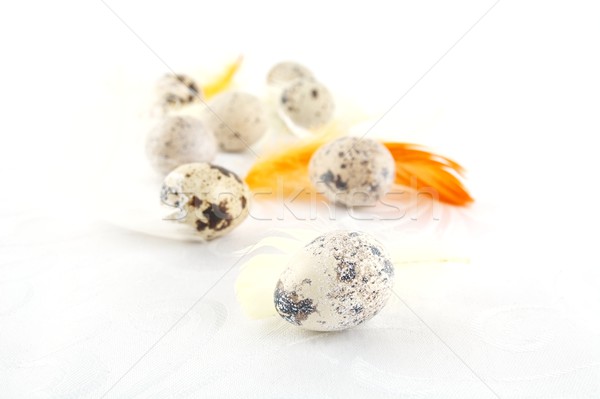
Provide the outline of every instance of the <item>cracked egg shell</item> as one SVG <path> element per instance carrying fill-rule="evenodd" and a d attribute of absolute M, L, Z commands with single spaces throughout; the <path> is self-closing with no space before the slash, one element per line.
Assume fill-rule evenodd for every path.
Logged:
<path fill-rule="evenodd" d="M 216 140 L 212 132 L 198 119 L 187 116 L 172 116 L 166 118 L 148 134 L 146 145 L 146 154 L 153 168 L 163 176 L 182 164 L 193 162 L 209 162 L 213 160 L 218 149 Z"/>
<path fill-rule="evenodd" d="M 351 137 L 342 137 L 320 147 L 313 155 L 309 163 L 309 176 L 312 183 L 318 190 L 322 191 L 330 201 L 348 206 L 362 206 L 374 204 L 391 189 L 395 176 L 395 162 L 390 152 L 383 144 L 371 139 Z"/>
<path fill-rule="evenodd" d="M 354 327 L 372 318 L 384 307 L 392 292 L 394 269 L 393 265 L 383 246 L 374 238 L 364 233 L 338 230 L 320 236 L 306 246 L 296 254 L 280 277 L 274 292 L 274 301 L 277 312 L 283 319 L 299 327 L 316 331 L 335 331 Z"/>
<path fill-rule="evenodd" d="M 333 97 L 330 91 L 321 83 L 311 79 L 300 79 L 292 82 L 281 93 L 279 104 L 279 111 L 282 115 L 284 119 L 288 119 L 295 125 L 307 129 L 319 128 L 323 126 L 332 119 L 335 107 Z"/>
<path fill-rule="evenodd" d="M 181 74 L 169 74 L 164 76 L 157 82 L 156 89 L 159 101 L 159 105 L 166 109 L 177 108 L 189 104 L 200 101 L 203 96 L 200 86 L 189 76 Z"/>
<path fill-rule="evenodd" d="M 249 212 L 250 192 L 245 183 L 234 173 L 222 167 L 207 163 L 192 163 L 181 165 L 166 176 L 161 189 L 161 200 L 163 204 L 178 209 L 166 219 L 173 222 L 186 224 L 193 228 L 198 236 L 206 240 L 210 240 L 225 235 L 236 227 L 247 217 Z"/>
<path fill-rule="evenodd" d="M 308 79 L 310 80 L 315 79 L 313 73 L 306 67 L 296 62 L 289 61 L 285 61 L 277 64 L 272 67 L 267 76 L 267 84 L 274 86 L 280 86 L 288 84 L 297 79 Z"/>
<path fill-rule="evenodd" d="M 268 128 L 267 115 L 265 110 L 260 100 L 256 97 L 248 93 L 237 91 L 228 91 L 215 96 L 208 104 L 208 108 L 204 112 L 202 119 L 206 124 L 214 133 L 221 149 L 231 152 L 238 152 L 243 151 L 256 142 L 265 134 Z"/>

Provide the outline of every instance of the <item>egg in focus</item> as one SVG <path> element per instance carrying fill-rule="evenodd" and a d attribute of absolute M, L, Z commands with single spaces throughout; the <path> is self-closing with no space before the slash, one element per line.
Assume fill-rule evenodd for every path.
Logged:
<path fill-rule="evenodd" d="M 280 317 L 292 324 L 305 329 L 317 331 L 337 331 L 357 326 L 372 318 L 385 306 L 392 292 L 394 268 L 389 256 L 381 244 L 374 238 L 361 232 L 337 230 L 320 236 L 300 250 L 292 259 L 278 280 L 274 293 L 275 308 Z"/>

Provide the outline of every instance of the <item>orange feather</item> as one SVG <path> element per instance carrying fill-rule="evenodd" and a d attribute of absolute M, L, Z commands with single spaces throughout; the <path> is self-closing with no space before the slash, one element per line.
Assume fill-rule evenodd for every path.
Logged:
<path fill-rule="evenodd" d="M 312 191 L 312 185 L 309 179 L 308 172 L 308 164 L 313 154 L 324 142 L 311 140 L 268 156 L 262 156 L 252 167 L 248 173 L 245 180 L 251 190 L 257 192 L 273 195 L 280 193 L 287 196 L 298 191 L 298 189 L 304 189 L 308 191 Z"/>
<path fill-rule="evenodd" d="M 412 144 L 392 142 L 384 142 L 396 162 L 396 172 L 395 183 L 419 191 L 426 191 L 436 195 L 439 200 L 446 203 L 459 206 L 465 206 L 474 201 L 461 181 L 464 170 L 459 164 L 443 156 L 435 154 L 420 146 Z M 257 162 L 253 166 L 246 177 L 246 182 L 252 191 L 266 195 L 292 195 L 303 190 L 307 193 L 314 193 L 314 189 L 309 179 L 308 172 L 308 164 L 314 152 L 323 144 L 325 140 L 311 140 L 268 156 L 264 156 Z"/>
<path fill-rule="evenodd" d="M 453 205 L 464 206 L 474 201 L 464 186 L 461 180 L 465 170 L 459 164 L 446 157 L 431 152 L 421 146 L 406 143 L 386 142 L 384 144 L 388 149 L 396 162 L 396 174 L 395 183 L 404 186 L 413 188 L 420 192 L 426 190 L 439 195 L 439 200 Z"/>

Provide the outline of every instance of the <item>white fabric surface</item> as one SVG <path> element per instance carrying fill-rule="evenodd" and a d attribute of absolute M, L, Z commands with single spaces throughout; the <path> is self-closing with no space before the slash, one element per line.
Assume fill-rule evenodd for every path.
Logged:
<path fill-rule="evenodd" d="M 406 219 L 392 235 L 383 224 L 370 226 L 391 245 L 403 245 L 409 237 L 461 244 L 459 253 L 469 255 L 471 264 L 409 264 L 398 267 L 397 292 L 383 312 L 364 326 L 337 334 L 304 332 L 276 318 L 254 322 L 243 315 L 233 292 L 239 250 L 272 233 L 271 227 L 311 227 L 288 217 L 267 223 L 251 219 L 232 235 L 204 245 L 143 234 L 128 224 L 106 221 L 106 182 L 126 136 L 140 130 L 140 114 L 146 111 L 138 90 L 167 69 L 100 1 L 12 5 L 0 15 L 0 32 L 7 41 L 2 77 L 3 139 L 0 156 L 3 187 L 0 206 L 0 398 L 206 398 L 211 397 L 286 398 L 326 397 L 335 398 L 600 398 L 600 265 L 598 260 L 597 149 L 599 96 L 598 13 L 593 2 L 511 2 L 503 0 L 419 82 L 420 78 L 493 3 L 476 1 L 400 3 L 372 2 L 342 10 L 325 3 L 238 2 L 139 4 L 132 2 L 107 3 L 173 68 L 213 66 L 242 50 L 248 57 L 240 78 L 259 88 L 265 67 L 282 58 L 298 58 L 312 67 L 330 86 L 377 118 L 418 81 L 408 95 L 368 134 L 375 138 L 397 133 L 396 139 L 428 144 L 465 164 L 477 203 L 469 212 L 443 212 L 439 222 L 414 223 Z M 345 219 L 312 224 L 322 230 L 354 222 Z"/>

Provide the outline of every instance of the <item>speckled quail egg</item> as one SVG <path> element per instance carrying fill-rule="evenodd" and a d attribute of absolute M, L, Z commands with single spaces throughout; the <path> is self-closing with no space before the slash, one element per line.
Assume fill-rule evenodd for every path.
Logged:
<path fill-rule="evenodd" d="M 359 325 L 375 316 L 385 305 L 392 292 L 394 271 L 393 265 L 383 246 L 374 238 L 364 233 L 338 230 L 320 236 L 300 250 L 293 258 L 277 283 L 274 294 L 274 301 L 277 312 L 286 321 L 308 330 L 329 331 L 341 330 Z"/>
<path fill-rule="evenodd" d="M 250 191 L 244 182 L 234 173 L 222 167 L 207 163 L 191 163 L 181 165 L 166 176 L 161 189 L 161 200 L 163 204 L 178 209 L 167 220 L 180 223 L 184 223 L 192 227 L 200 238 L 210 240 L 225 235 L 241 223 L 248 215 L 249 211 Z"/>
<path fill-rule="evenodd" d="M 181 74 L 168 74 L 161 78 L 157 84 L 156 89 L 159 100 L 159 105 L 166 109 L 175 108 L 202 100 L 202 92 L 200 86 L 189 76 Z"/>
<path fill-rule="evenodd" d="M 256 142 L 264 135 L 268 128 L 267 116 L 261 101 L 256 97 L 248 93 L 237 91 L 228 91 L 220 94 L 214 97 L 208 104 L 208 106 L 203 115 L 203 120 L 210 129 L 214 132 L 220 147 L 223 151 L 236 152 L 243 151 Z"/>
<path fill-rule="evenodd" d="M 170 116 L 165 119 L 149 133 L 146 143 L 146 154 L 151 164 L 155 170 L 164 175 L 180 165 L 192 162 L 209 162 L 213 160 L 217 152 L 217 143 L 213 133 L 209 130 L 205 126 L 199 119 L 188 116 Z"/>
<path fill-rule="evenodd" d="M 272 67 L 267 76 L 267 84 L 274 86 L 278 86 L 285 85 L 297 79 L 314 79 L 313 73 L 307 68 L 299 63 L 289 61 L 285 61 L 279 63 Z"/>
<path fill-rule="evenodd" d="M 294 81 L 284 88 L 281 94 L 278 106 L 279 112 L 285 120 L 286 118 L 295 125 L 305 129 L 309 129 L 318 128 L 323 126 L 332 119 L 334 112 L 334 100 L 330 91 L 321 83 L 311 79 L 300 79 Z"/>
<path fill-rule="evenodd" d="M 312 183 L 318 190 L 323 192 L 330 201 L 348 206 L 363 206 L 375 204 L 379 199 L 389 191 L 392 186 L 395 176 L 395 162 L 389 150 L 383 144 L 371 139 L 361 139 L 354 137 L 342 137 L 320 147 L 313 155 L 309 163 L 309 176 Z"/>

